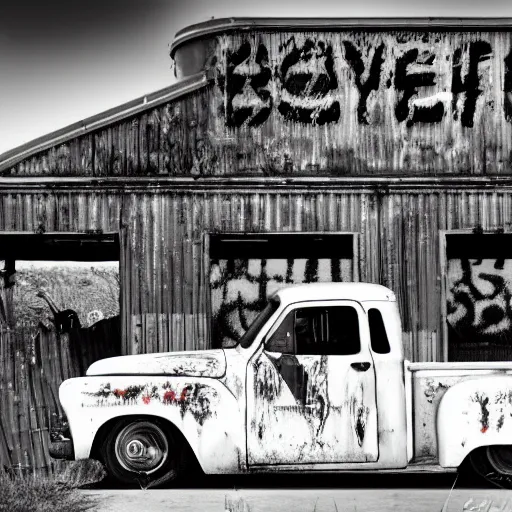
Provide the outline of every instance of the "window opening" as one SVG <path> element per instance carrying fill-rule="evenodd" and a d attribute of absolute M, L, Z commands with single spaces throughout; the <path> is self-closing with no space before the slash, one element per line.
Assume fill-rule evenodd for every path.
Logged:
<path fill-rule="evenodd" d="M 512 234 L 473 232 L 475 233 L 446 234 L 446 321 L 448 341 L 448 361 L 489 361 L 512 360 Z"/>
<path fill-rule="evenodd" d="M 371 308 L 368 312 L 368 317 L 372 350 L 376 353 L 383 354 L 390 353 L 390 346 L 381 312 L 379 309 Z"/>
<path fill-rule="evenodd" d="M 354 261 L 354 234 L 291 234 L 210 234 L 210 296 L 212 316 L 212 336 L 213 346 L 222 347 L 235 346 L 259 313 L 266 306 L 269 297 L 280 288 L 300 283 L 352 281 L 356 280 Z"/>
<path fill-rule="evenodd" d="M 318 307 L 300 308 L 290 312 L 282 323 L 267 342 L 266 349 L 270 351 L 300 355 L 349 355 L 359 353 L 361 348 L 360 342 L 359 323 L 357 311 L 352 306 L 334 306 L 330 307 Z"/>

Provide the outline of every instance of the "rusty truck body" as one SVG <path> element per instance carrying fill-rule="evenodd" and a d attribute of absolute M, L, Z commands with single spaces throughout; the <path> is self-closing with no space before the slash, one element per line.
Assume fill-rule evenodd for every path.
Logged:
<path fill-rule="evenodd" d="M 284 288 L 275 293 L 235 347 L 227 349 L 125 356 L 101 360 L 90 366 L 85 377 L 67 380 L 60 386 L 60 400 L 69 422 L 70 433 L 53 443 L 53 453 L 74 459 L 99 458 L 114 479 L 131 483 L 143 474 L 146 479 L 161 482 L 174 479 L 188 460 L 195 460 L 207 474 L 277 471 L 455 471 L 468 456 L 479 465 L 505 476 L 510 469 L 512 429 L 512 363 L 411 363 L 403 359 L 401 322 L 394 292 L 380 285 L 361 283 L 318 283 Z"/>

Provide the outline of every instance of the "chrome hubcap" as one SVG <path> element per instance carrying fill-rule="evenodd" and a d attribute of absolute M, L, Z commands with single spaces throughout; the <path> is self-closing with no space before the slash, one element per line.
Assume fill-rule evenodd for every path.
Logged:
<path fill-rule="evenodd" d="M 134 472 L 139 472 L 152 473 L 158 470 L 166 461 L 169 453 L 169 448 L 167 438 L 162 430 L 156 425 L 150 422 L 144 421 L 132 423 L 128 425 L 118 434 L 115 445 L 115 454 L 119 463 L 124 469 Z"/>

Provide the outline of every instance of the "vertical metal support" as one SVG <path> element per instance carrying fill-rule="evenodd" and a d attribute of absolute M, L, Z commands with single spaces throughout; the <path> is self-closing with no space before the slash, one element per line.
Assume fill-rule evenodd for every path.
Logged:
<path fill-rule="evenodd" d="M 405 397 L 406 415 L 407 441 L 407 461 L 409 462 L 414 458 L 413 415 L 413 406 L 412 401 L 413 397 L 412 388 L 413 387 L 412 372 L 410 366 L 410 361 L 406 360 L 404 362 Z"/>
<path fill-rule="evenodd" d="M 447 307 L 446 303 L 447 299 L 447 266 L 448 262 L 446 252 L 446 238 L 447 232 L 443 230 L 439 230 L 439 241 L 441 280 L 441 331 L 442 335 L 441 340 L 443 358 L 443 362 L 448 362 L 448 336 L 447 313 Z"/>
<path fill-rule="evenodd" d="M 204 314 L 205 322 L 205 343 L 208 348 L 212 348 L 212 318 L 211 301 L 210 278 L 210 234 L 206 231 L 203 235 L 203 264 L 202 266 L 204 274 L 202 279 L 203 285 Z"/>
<path fill-rule="evenodd" d="M 360 233 L 353 233 L 352 237 L 353 251 L 353 260 L 352 264 L 353 270 L 353 281 L 358 282 L 360 281 L 360 260 L 359 255 Z"/>

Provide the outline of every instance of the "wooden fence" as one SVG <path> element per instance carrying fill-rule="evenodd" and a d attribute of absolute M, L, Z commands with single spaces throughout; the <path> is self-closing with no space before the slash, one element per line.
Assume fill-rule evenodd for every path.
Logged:
<path fill-rule="evenodd" d="M 49 455 L 49 429 L 50 417 L 55 414 L 61 417 L 62 411 L 58 398 L 58 388 L 63 380 L 84 375 L 88 366 L 97 360 L 121 354 L 121 342 L 119 317 L 103 320 L 86 329 L 76 329 L 67 334 L 59 334 L 40 325 L 11 329 L 0 327 L 0 466 L 20 474 L 46 475 L 52 472 L 54 463 Z"/>

